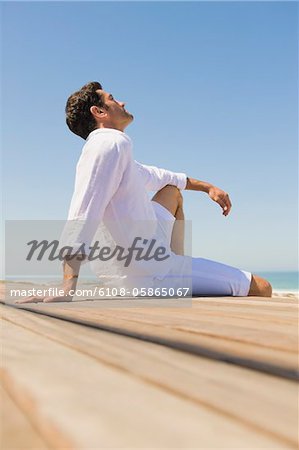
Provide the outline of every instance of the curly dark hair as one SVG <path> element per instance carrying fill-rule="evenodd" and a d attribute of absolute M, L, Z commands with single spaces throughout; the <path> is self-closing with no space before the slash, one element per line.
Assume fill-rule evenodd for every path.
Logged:
<path fill-rule="evenodd" d="M 90 111 L 90 107 L 94 105 L 101 107 L 105 106 L 101 97 L 95 91 L 103 88 L 99 82 L 89 82 L 83 86 L 80 90 L 74 93 L 68 98 L 65 109 L 66 115 L 66 122 L 70 130 L 77 135 L 85 139 L 88 137 L 89 133 L 96 128 L 96 122 Z"/>

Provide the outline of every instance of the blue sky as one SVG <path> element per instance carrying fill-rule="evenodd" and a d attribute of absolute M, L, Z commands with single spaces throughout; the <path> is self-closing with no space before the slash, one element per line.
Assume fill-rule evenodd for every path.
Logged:
<path fill-rule="evenodd" d="M 84 141 L 70 133 L 65 124 L 64 108 L 67 97 L 88 81 L 97 80 L 118 99 L 126 101 L 126 108 L 134 114 L 136 120 L 127 130 L 134 143 L 134 157 L 141 162 L 184 172 L 192 177 L 211 182 L 230 193 L 233 206 L 230 216 L 224 219 L 219 206 L 202 193 L 188 192 L 184 193 L 186 218 L 192 219 L 193 237 L 193 255 L 216 260 L 252 271 L 269 270 L 296 270 L 298 237 L 297 206 L 298 179 L 297 148 L 297 73 L 298 5 L 292 2 L 32 2 L 3 2 L 2 7 L 2 81 L 4 217 L 8 219 L 65 219 L 73 189 L 75 167 Z"/>

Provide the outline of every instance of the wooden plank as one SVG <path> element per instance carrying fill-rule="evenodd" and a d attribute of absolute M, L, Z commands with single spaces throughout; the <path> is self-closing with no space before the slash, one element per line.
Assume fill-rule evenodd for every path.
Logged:
<path fill-rule="evenodd" d="M 246 314 L 246 317 L 251 317 L 257 320 L 262 320 L 267 317 L 278 319 L 278 320 L 286 318 L 292 320 L 298 317 L 298 301 L 290 301 L 282 303 L 279 301 L 273 301 L 273 299 L 266 300 L 258 297 L 234 298 L 223 297 L 219 301 L 219 298 L 202 298 L 200 299 L 196 298 L 192 300 L 192 308 L 196 309 L 198 308 L 205 311 L 212 311 L 216 312 L 219 308 L 222 313 L 228 312 L 230 314 L 240 314 L 242 315 Z M 277 300 L 283 300 L 282 298 Z"/>
<path fill-rule="evenodd" d="M 29 419 L 18 407 L 4 389 L 2 385 L 0 385 L 1 411 L 0 434 L 0 448 L 5 449 L 10 449 L 37 448 L 41 450 L 44 450 L 49 448 L 44 440 L 37 431 Z"/>
<path fill-rule="evenodd" d="M 213 336 L 223 339 L 229 339 L 246 343 L 252 343 L 261 346 L 291 352 L 296 354 L 298 342 L 298 323 L 287 323 L 287 330 L 286 324 L 276 323 L 270 319 L 257 321 L 253 320 L 248 320 L 245 316 L 232 317 L 220 313 L 208 316 L 197 310 L 193 311 L 187 310 L 169 310 L 166 312 L 158 309 L 144 311 L 137 310 L 105 312 L 105 316 L 114 317 L 155 326 L 168 327 L 174 330 L 185 331 L 189 333 L 194 333 Z"/>
<path fill-rule="evenodd" d="M 275 436 L 271 436 L 216 409 L 197 403 L 151 383 L 141 377 L 133 377 L 131 373 L 100 360 L 68 345 L 63 344 L 33 331 L 4 320 L 3 325 L 5 371 L 9 377 L 34 399 L 37 411 L 44 421 L 50 421 L 54 424 L 75 442 L 75 448 L 101 448 L 106 447 L 151 448 L 205 448 L 220 447 L 239 448 L 245 443 L 249 448 L 295 448 L 290 443 L 282 442 Z M 78 331 L 72 330 L 73 334 L 78 336 L 83 327 L 73 326 Z M 131 351 L 131 365 L 138 362 Z"/>
<path fill-rule="evenodd" d="M 298 375 L 298 360 L 297 356 L 298 342 L 298 331 L 295 322 L 298 312 L 298 308 L 282 306 L 291 315 L 291 320 L 284 318 L 288 322 L 280 323 L 277 316 L 274 321 L 267 316 L 263 317 L 258 307 L 252 306 L 250 319 L 247 318 L 250 302 L 238 304 L 237 299 L 233 306 L 232 317 L 229 316 L 231 306 L 227 303 L 227 299 L 222 300 L 218 299 L 207 306 L 207 299 L 202 308 L 198 302 L 195 308 L 148 308 L 149 301 L 137 300 L 125 303 L 132 306 L 125 308 L 120 307 L 122 301 L 110 301 L 78 302 L 59 304 L 39 304 L 23 305 L 23 308 L 87 323 L 91 325 L 107 328 L 123 330 L 125 332 L 142 336 L 151 340 L 167 340 L 176 344 L 197 346 L 202 353 L 206 351 L 215 354 L 225 354 L 225 359 L 231 361 L 235 358 L 239 364 L 247 364 L 267 370 L 268 365 L 273 366 L 278 374 L 280 368 L 287 374 Z M 237 316 L 233 316 L 238 308 Z M 271 310 L 270 306 L 266 307 Z"/>
<path fill-rule="evenodd" d="M 274 436 L 283 444 L 287 444 L 296 448 L 298 415 L 297 400 L 298 391 L 296 383 L 225 364 L 185 354 L 152 344 L 131 339 L 57 320 L 21 311 L 6 308 L 5 319 L 32 331 L 76 350 L 106 364 L 125 371 L 133 376 L 144 380 L 193 403 L 205 406 L 225 416 L 230 417 L 246 425 L 255 431 Z"/>
<path fill-rule="evenodd" d="M 292 306 L 297 306 L 298 302 L 298 296 L 287 297 L 279 296 L 273 296 L 270 298 L 266 297 L 249 296 L 251 297 L 234 297 L 228 296 L 230 297 L 194 297 L 193 300 L 195 302 L 206 302 L 210 303 L 214 302 L 217 303 L 220 299 L 221 303 L 223 301 L 228 304 L 230 303 L 233 304 L 238 303 L 236 304 L 253 305 L 275 306 L 285 306 L 283 305 Z"/>

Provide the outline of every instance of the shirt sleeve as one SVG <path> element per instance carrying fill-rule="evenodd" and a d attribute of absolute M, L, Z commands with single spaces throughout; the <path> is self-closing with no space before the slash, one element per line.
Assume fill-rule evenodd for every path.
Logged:
<path fill-rule="evenodd" d="M 164 169 L 153 166 L 144 165 L 136 161 L 134 162 L 137 166 L 139 173 L 141 173 L 143 179 L 145 183 L 145 186 L 148 191 L 156 191 L 161 189 L 167 185 L 172 185 L 182 190 L 186 188 L 187 180 L 187 175 L 184 173 L 177 173 Z"/>
<path fill-rule="evenodd" d="M 68 217 L 68 221 L 65 228 L 61 239 L 63 246 L 67 245 L 72 247 L 75 252 L 84 245 L 85 250 L 89 246 L 96 231 L 99 225 L 102 220 L 107 206 L 120 185 L 123 175 L 129 161 L 129 149 L 124 145 L 113 142 L 109 142 L 105 145 L 97 148 L 96 143 L 91 146 L 87 150 L 81 157 L 77 166 L 75 186 Z"/>

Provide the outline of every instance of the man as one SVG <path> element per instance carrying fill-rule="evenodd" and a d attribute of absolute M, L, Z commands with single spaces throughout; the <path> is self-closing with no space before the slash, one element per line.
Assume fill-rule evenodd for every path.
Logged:
<path fill-rule="evenodd" d="M 229 196 L 226 192 L 209 183 L 190 178 L 183 174 L 140 164 L 133 159 L 131 139 L 124 133 L 125 128 L 133 121 L 133 115 L 125 109 L 125 103 L 116 100 L 111 93 L 105 92 L 99 82 L 90 82 L 69 97 L 66 107 L 66 122 L 71 131 L 86 140 L 77 166 L 75 187 L 68 216 L 68 221 L 81 221 L 83 225 L 75 237 L 76 245 L 90 244 L 98 226 L 103 220 L 110 228 L 113 236 L 124 241 L 132 229 L 125 224 L 145 221 L 149 223 L 159 223 L 160 238 L 165 248 L 169 248 L 169 258 L 166 264 L 157 265 L 159 272 L 146 269 L 144 278 L 139 277 L 139 281 L 146 280 L 147 286 L 162 287 L 180 286 L 185 276 L 192 277 L 192 295 L 205 295 L 258 296 L 271 297 L 272 293 L 271 285 L 259 276 L 219 263 L 200 258 L 192 258 L 184 255 L 184 219 L 182 190 L 191 190 L 204 192 L 221 207 L 224 217 L 229 214 L 232 206 Z M 71 259 L 65 259 L 63 288 L 66 295 L 59 297 L 33 297 L 19 302 L 42 301 L 46 302 L 71 301 L 77 282 L 82 258 L 77 256 Z M 147 190 L 156 192 L 151 201 L 147 194 Z"/>

